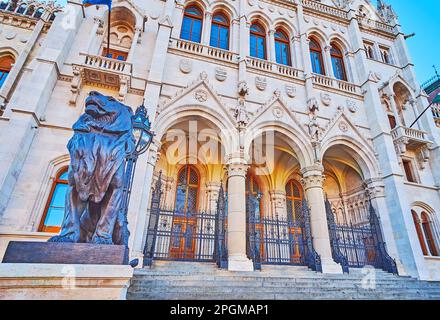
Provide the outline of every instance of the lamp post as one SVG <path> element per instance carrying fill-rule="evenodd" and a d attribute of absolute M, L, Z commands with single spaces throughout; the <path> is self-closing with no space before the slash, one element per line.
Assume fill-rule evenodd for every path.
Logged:
<path fill-rule="evenodd" d="M 155 134 L 151 130 L 151 124 L 144 103 L 138 107 L 132 118 L 133 134 L 135 141 L 135 148 L 133 152 L 126 157 L 124 183 L 120 214 L 121 215 L 119 220 L 122 222 L 122 238 L 120 243 L 128 247 L 129 235 L 127 214 L 129 205 L 134 175 L 137 161 L 139 156 L 145 153 L 149 148 L 152 142 L 152 140 Z"/>

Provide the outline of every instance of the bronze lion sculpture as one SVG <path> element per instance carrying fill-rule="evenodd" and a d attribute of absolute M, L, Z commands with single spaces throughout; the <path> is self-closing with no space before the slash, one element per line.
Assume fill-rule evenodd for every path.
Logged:
<path fill-rule="evenodd" d="M 49 242 L 62 242 L 108 244 L 121 244 L 122 235 L 124 227 L 124 222 L 120 215 L 125 171 L 125 158 L 134 151 L 135 141 L 132 131 L 132 119 L 133 113 L 130 107 L 120 103 L 112 97 L 91 91 L 85 103 L 85 112 L 73 126 L 74 134 L 67 146 L 70 154 L 71 161 L 68 174 L 69 186 L 66 197 L 64 221 L 59 235 L 51 238 Z"/>

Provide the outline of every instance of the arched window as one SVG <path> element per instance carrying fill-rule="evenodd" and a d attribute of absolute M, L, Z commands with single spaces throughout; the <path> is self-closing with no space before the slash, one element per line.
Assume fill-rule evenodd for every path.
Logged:
<path fill-rule="evenodd" d="M 1 88 L 5 81 L 8 75 L 9 74 L 13 64 L 15 63 L 15 61 L 13 57 L 9 55 L 5 55 L 7 56 L 0 57 L 0 88 Z"/>
<path fill-rule="evenodd" d="M 193 166 L 187 165 L 178 172 L 177 189 L 175 203 L 175 210 L 177 214 L 197 213 L 196 212 L 198 205 L 199 174 Z"/>
<path fill-rule="evenodd" d="M 39 8 L 35 11 L 34 18 L 39 18 L 43 15 L 44 11 L 44 9 L 43 8 Z"/>
<path fill-rule="evenodd" d="M 265 29 L 260 25 L 256 23 L 253 23 L 250 28 L 250 55 L 257 58 L 262 59 L 266 59 L 266 36 Z"/>
<path fill-rule="evenodd" d="M 215 13 L 212 19 L 211 33 L 210 42 L 210 46 L 220 48 L 225 50 L 229 50 L 229 19 L 222 13 Z"/>
<path fill-rule="evenodd" d="M 281 30 L 277 30 L 275 33 L 275 41 L 276 61 L 277 63 L 290 66 L 292 65 L 291 60 L 290 47 L 289 38 L 285 32 Z"/>
<path fill-rule="evenodd" d="M 27 17 L 28 16 L 32 16 L 35 10 L 35 7 L 34 6 L 30 6 L 26 12 Z"/>
<path fill-rule="evenodd" d="M 300 220 L 300 215 L 302 208 L 302 204 L 303 194 L 302 189 L 299 183 L 295 180 L 290 180 L 287 184 L 285 188 L 286 194 L 286 201 L 288 217 L 293 222 Z"/>
<path fill-rule="evenodd" d="M 7 1 L 9 0 L 1 0 L 0 3 L 0 10 L 2 10 L 6 9 L 7 6 L 9 2 Z"/>
<path fill-rule="evenodd" d="M 347 77 L 345 67 L 343 56 L 341 49 L 336 45 L 332 43 L 331 48 L 331 58 L 333 70 L 335 78 L 340 80 L 347 81 Z"/>
<path fill-rule="evenodd" d="M 22 14 L 24 13 L 27 7 L 27 5 L 25 4 L 21 4 L 23 5 L 20 5 L 19 9 L 18 7 L 17 13 Z"/>
<path fill-rule="evenodd" d="M 312 66 L 312 71 L 317 74 L 325 75 L 325 71 L 323 63 L 322 51 L 321 47 L 318 42 L 313 39 L 310 39 L 309 47 L 310 49 L 310 54 Z"/>
<path fill-rule="evenodd" d="M 66 195 L 68 188 L 68 169 L 67 167 L 60 170 L 57 174 L 56 178 L 53 183 L 52 187 L 47 203 L 43 217 L 40 224 L 39 231 L 42 232 L 50 232 L 57 233 L 60 231 L 64 216 L 65 200 Z"/>
<path fill-rule="evenodd" d="M 438 256 L 438 250 L 435 242 L 434 237 L 432 230 L 431 222 L 427 213 L 426 212 L 422 212 L 421 217 L 422 229 L 423 227 L 424 234 L 428 247 L 431 256 Z"/>
<path fill-rule="evenodd" d="M 203 21 L 203 17 L 202 10 L 198 6 L 192 5 L 185 9 L 180 38 L 186 40 L 201 43 L 201 38 Z"/>

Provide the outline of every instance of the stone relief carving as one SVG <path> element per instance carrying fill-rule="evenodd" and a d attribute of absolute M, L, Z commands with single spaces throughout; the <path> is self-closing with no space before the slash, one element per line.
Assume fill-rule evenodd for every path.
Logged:
<path fill-rule="evenodd" d="M 292 85 L 286 84 L 285 86 L 285 90 L 288 97 L 292 98 L 296 97 L 296 87 Z"/>
<path fill-rule="evenodd" d="M 192 66 L 192 61 L 188 59 L 182 59 L 180 62 L 180 66 L 179 66 L 182 73 L 187 74 L 191 72 L 192 70 L 193 64 Z"/>
<path fill-rule="evenodd" d="M 208 93 L 204 90 L 200 89 L 196 91 L 195 90 L 194 96 L 197 101 L 202 102 L 206 102 L 208 98 Z"/>
<path fill-rule="evenodd" d="M 313 97 L 309 99 L 307 103 L 308 109 L 310 112 L 314 113 L 318 111 L 319 111 L 319 105 L 318 100 L 314 97 Z"/>
<path fill-rule="evenodd" d="M 249 89 L 247 85 L 246 81 L 242 81 L 238 83 L 238 92 L 239 96 L 244 97 L 249 93 Z"/>
<path fill-rule="evenodd" d="M 330 95 L 331 94 L 325 93 L 321 93 L 321 101 L 324 106 L 330 106 L 332 99 Z"/>
<path fill-rule="evenodd" d="M 222 82 L 226 80 L 227 78 L 227 70 L 225 68 L 217 67 L 215 70 L 215 77 L 218 81 Z"/>
<path fill-rule="evenodd" d="M 267 85 L 267 79 L 263 77 L 256 77 L 255 79 L 255 83 L 258 90 L 263 91 L 266 89 Z"/>
<path fill-rule="evenodd" d="M 249 122 L 250 118 L 247 110 L 245 105 L 245 101 L 242 99 L 240 99 L 237 107 L 235 110 L 234 116 L 239 126 L 246 126 Z"/>
<path fill-rule="evenodd" d="M 355 113 L 357 112 L 358 107 L 355 101 L 349 100 L 346 101 L 347 107 L 347 108 L 350 112 Z"/>

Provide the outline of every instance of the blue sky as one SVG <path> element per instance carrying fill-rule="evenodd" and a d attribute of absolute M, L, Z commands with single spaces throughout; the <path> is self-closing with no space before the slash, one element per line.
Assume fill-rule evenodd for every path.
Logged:
<path fill-rule="evenodd" d="M 435 75 L 433 67 L 435 63 L 440 73 L 440 0 L 422 0 L 418 1 L 404 0 L 386 0 L 386 2 L 391 4 L 398 15 L 404 32 L 407 34 L 415 32 L 416 36 L 407 40 L 411 56 L 415 65 L 418 81 L 422 83 Z M 58 0 L 58 3 L 65 4 L 67 0 Z"/>
<path fill-rule="evenodd" d="M 402 25 L 403 31 L 407 34 L 415 32 L 416 36 L 407 40 L 411 56 L 416 68 L 417 77 L 419 82 L 422 83 L 430 78 L 434 75 L 434 70 L 432 66 L 435 64 L 440 74 L 440 0 L 422 0 L 418 1 L 402 0 L 388 0 L 398 15 L 400 24 Z"/>

